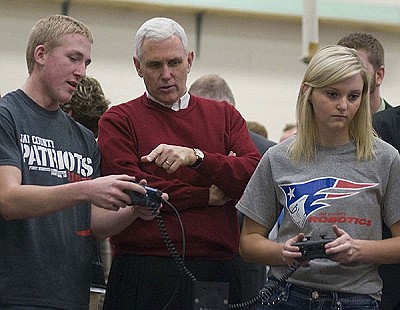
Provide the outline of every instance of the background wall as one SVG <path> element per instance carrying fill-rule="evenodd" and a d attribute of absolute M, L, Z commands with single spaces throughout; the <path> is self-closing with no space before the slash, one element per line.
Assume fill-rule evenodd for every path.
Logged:
<path fill-rule="evenodd" d="M 259 121 L 267 127 L 270 139 L 278 141 L 285 123 L 295 121 L 294 108 L 299 87 L 306 65 L 300 60 L 302 52 L 301 31 L 301 18 L 288 16 L 236 14 L 223 14 L 216 12 L 204 13 L 200 49 L 188 79 L 188 86 L 202 74 L 215 73 L 225 78 L 230 85 L 235 96 L 238 109 L 246 119 Z M 88 69 L 88 75 L 95 77 L 101 82 L 104 92 L 114 105 L 141 95 L 144 91 L 144 84 L 135 72 L 132 62 L 134 33 L 144 21 L 155 16 L 165 16 L 175 19 L 186 29 L 192 48 L 196 49 L 196 14 L 188 10 L 159 6 L 109 5 L 104 1 L 71 1 L 69 15 L 86 23 L 94 33 L 94 43 L 92 51 L 93 62 Z M 25 58 L 26 43 L 29 31 L 37 19 L 52 14 L 61 14 L 61 1 L 27 0 L 0 0 L 0 93 L 4 94 L 21 86 L 27 77 Z M 399 105 L 398 90 L 400 59 L 400 26 L 386 27 L 357 22 L 327 20 L 320 22 L 319 30 L 320 46 L 336 43 L 339 38 L 355 30 L 368 31 L 378 38 L 384 46 L 386 55 L 386 73 L 381 94 L 393 105 Z"/>

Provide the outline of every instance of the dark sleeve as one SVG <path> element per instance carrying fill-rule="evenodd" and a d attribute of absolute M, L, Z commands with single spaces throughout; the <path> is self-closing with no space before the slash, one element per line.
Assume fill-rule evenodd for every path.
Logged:
<path fill-rule="evenodd" d="M 400 107 L 396 107 L 379 112 L 373 115 L 373 126 L 375 130 L 381 139 L 394 146 L 398 150 L 400 150 Z"/>
<path fill-rule="evenodd" d="M 252 140 L 258 149 L 261 156 L 271 147 L 277 144 L 261 135 L 251 131 L 249 131 L 250 136 Z"/>

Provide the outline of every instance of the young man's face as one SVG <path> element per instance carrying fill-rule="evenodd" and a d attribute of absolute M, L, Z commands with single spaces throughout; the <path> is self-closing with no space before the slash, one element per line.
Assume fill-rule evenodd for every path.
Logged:
<path fill-rule="evenodd" d="M 61 103 L 69 102 L 77 86 L 86 74 L 86 69 L 91 61 L 91 43 L 86 36 L 79 34 L 69 34 L 64 36 L 62 44 L 51 51 L 47 51 L 44 47 L 44 53 L 41 62 L 41 80 L 45 88 L 48 97 L 49 103 Z"/>
<path fill-rule="evenodd" d="M 194 56 L 192 51 L 186 56 L 182 42 L 178 37 L 174 36 L 162 41 L 148 40 L 143 41 L 141 59 L 134 58 L 134 63 L 139 76 L 143 78 L 148 92 L 157 100 L 167 105 L 171 105 L 177 101 L 186 91 L 186 86 L 187 76 L 190 71 Z"/>

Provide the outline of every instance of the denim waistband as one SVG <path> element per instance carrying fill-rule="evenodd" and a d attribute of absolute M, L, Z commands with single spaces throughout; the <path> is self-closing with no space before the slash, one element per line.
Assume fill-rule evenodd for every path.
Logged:
<path fill-rule="evenodd" d="M 349 306 L 361 305 L 366 307 L 364 309 L 379 309 L 380 301 L 377 300 L 366 294 L 361 294 L 353 293 L 322 290 L 316 288 L 300 286 L 289 282 L 279 281 L 274 277 L 269 277 L 260 293 L 261 304 L 265 309 L 281 302 L 287 303 L 297 309 L 305 309 L 312 304 L 317 305 L 315 304 L 325 305 L 323 309 L 335 309 L 342 310 Z"/>
<path fill-rule="evenodd" d="M 287 283 L 288 289 L 290 292 L 299 294 L 300 295 L 307 297 L 311 299 L 334 299 L 341 298 L 339 299 L 356 298 L 364 298 L 362 297 L 370 298 L 370 296 L 368 295 L 352 293 L 348 293 L 333 291 L 326 291 L 314 288 L 308 287 L 299 286 L 291 283 Z"/>

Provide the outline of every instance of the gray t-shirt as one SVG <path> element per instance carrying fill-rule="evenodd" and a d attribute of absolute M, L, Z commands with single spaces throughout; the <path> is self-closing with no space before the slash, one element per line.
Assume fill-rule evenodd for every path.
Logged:
<path fill-rule="evenodd" d="M 71 309 L 88 309 L 91 262 L 90 203 L 83 203 L 74 207 L 40 217 L 23 220 L 6 221 L 0 218 L 0 282 L 0 303 Z M 20 89 L 6 95 L 0 99 L 0 165 L 11 165 L 20 169 L 22 174 L 22 184 L 27 184 L 49 186 L 69 183 L 92 178 L 99 176 L 100 155 L 93 135 L 90 130 L 79 124 L 61 110 L 51 111 L 42 108 L 33 101 Z"/>
<path fill-rule="evenodd" d="M 381 239 L 382 217 L 388 227 L 400 220 L 400 211 L 398 193 L 400 186 L 400 157 L 397 150 L 377 137 L 375 143 L 376 158 L 369 161 L 356 161 L 356 147 L 353 142 L 337 147 L 318 147 L 314 160 L 309 163 L 296 164 L 288 158 L 287 150 L 294 138 L 293 137 L 269 149 L 260 162 L 238 204 L 237 209 L 269 230 L 275 225 L 282 208 L 286 208 L 278 233 L 276 242 L 282 243 L 301 232 L 315 240 L 319 240 L 322 236 L 336 238 L 332 228 L 333 223 L 343 229 L 354 239 L 362 239 L 377 240 Z M 368 294 L 378 299 L 382 288 L 382 282 L 379 277 L 376 264 L 354 264 L 345 266 L 327 259 L 310 260 L 310 265 L 299 269 L 289 278 L 288 282 L 317 289 L 351 293 Z M 286 269 L 286 266 L 271 266 L 270 273 L 279 278 Z"/>

